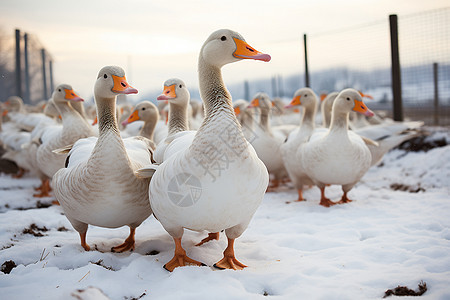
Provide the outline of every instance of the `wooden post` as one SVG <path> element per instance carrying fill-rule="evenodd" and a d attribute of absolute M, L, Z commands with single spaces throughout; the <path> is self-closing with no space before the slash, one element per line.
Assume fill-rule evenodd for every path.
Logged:
<path fill-rule="evenodd" d="M 21 66 L 21 49 L 20 40 L 21 42 L 20 30 L 16 28 L 15 33 L 15 51 L 15 76 L 16 92 L 16 96 L 22 97 L 22 87 Z"/>
<path fill-rule="evenodd" d="M 403 121 L 402 96 L 401 74 L 400 63 L 399 51 L 398 36 L 398 30 L 397 15 L 389 15 L 390 27 L 391 49 L 391 59 L 392 63 L 391 67 L 392 77 L 393 108 L 393 119 L 396 121 Z"/>
<path fill-rule="evenodd" d="M 42 68 L 43 86 L 43 97 L 46 101 L 48 98 L 47 84 L 46 71 L 46 55 L 45 50 L 43 47 L 41 50 Z"/>
<path fill-rule="evenodd" d="M 305 69 L 305 85 L 306 87 L 310 87 L 310 83 L 309 72 L 308 65 L 307 48 L 307 36 L 308 35 L 304 34 L 304 51 Z"/>
<path fill-rule="evenodd" d="M 433 63 L 433 69 L 434 89 L 434 125 L 439 125 L 439 102 L 438 83 L 438 63 Z"/>

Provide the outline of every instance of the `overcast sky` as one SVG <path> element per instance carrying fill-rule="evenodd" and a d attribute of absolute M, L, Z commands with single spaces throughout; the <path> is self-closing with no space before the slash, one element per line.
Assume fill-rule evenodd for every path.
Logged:
<path fill-rule="evenodd" d="M 197 88 L 197 63 L 198 51 L 211 32 L 225 27 L 240 32 L 249 44 L 258 50 L 272 56 L 272 62 L 246 61 L 226 66 L 223 71 L 226 82 L 230 84 L 246 79 L 270 77 L 276 74 L 289 75 L 303 70 L 302 43 L 303 33 L 312 34 L 387 19 L 390 14 L 406 15 L 449 6 L 448 0 L 347 0 L 343 1 L 321 0 L 308 1 L 270 0 L 249 1 L 225 0 L 220 1 L 138 0 L 127 1 L 103 0 L 52 1 L 48 0 L 1 0 L 0 5 L 0 28 L 5 32 L 13 32 L 16 28 L 36 36 L 54 58 L 54 73 L 55 83 L 68 83 L 86 99 L 92 96 L 94 83 L 98 72 L 104 65 L 120 65 L 126 70 L 128 82 L 143 94 L 162 87 L 165 80 L 172 77 L 180 77 L 191 88 Z"/>

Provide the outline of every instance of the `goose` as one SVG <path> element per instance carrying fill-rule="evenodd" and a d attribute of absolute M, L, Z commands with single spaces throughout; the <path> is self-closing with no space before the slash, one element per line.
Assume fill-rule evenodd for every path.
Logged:
<path fill-rule="evenodd" d="M 163 93 L 157 97 L 157 101 L 167 101 L 169 105 L 168 122 L 168 130 L 167 137 L 158 144 L 154 156 L 154 158 L 157 163 L 161 163 L 170 156 L 180 149 L 184 149 L 186 145 L 190 145 L 195 135 L 196 131 L 189 131 L 188 112 L 188 108 L 190 100 L 190 94 L 184 82 L 180 79 L 176 78 L 165 80 Z"/>
<path fill-rule="evenodd" d="M 279 186 L 281 179 L 287 175 L 286 169 L 283 163 L 280 151 L 280 147 L 286 139 L 286 135 L 280 131 L 272 129 L 270 122 L 270 115 L 273 105 L 267 93 L 260 92 L 255 95 L 249 107 L 255 107 L 259 108 L 260 114 L 260 120 L 258 125 L 255 129 L 255 137 L 251 143 L 259 157 L 267 167 L 269 174 L 273 176 L 273 178 L 269 187 L 268 191 L 271 191 Z"/>
<path fill-rule="evenodd" d="M 116 98 L 117 94 L 134 94 L 138 92 L 127 83 L 123 69 L 116 66 L 106 66 L 99 71 L 94 89 L 95 100 L 97 108 L 99 123 L 99 138 L 93 137 L 78 140 L 70 150 L 66 162 L 66 166 L 58 171 L 53 177 L 55 197 L 60 203 L 66 216 L 74 228 L 80 235 L 81 245 L 87 252 L 91 248 L 86 242 L 86 236 L 88 224 L 109 228 L 116 228 L 126 225 L 130 227 L 130 234 L 123 244 L 113 247 L 110 251 L 121 252 L 135 249 L 135 229 L 152 214 L 148 197 L 149 179 L 137 178 L 133 172 L 140 168 L 151 163 L 152 150 L 150 141 L 143 137 L 135 137 L 122 140 L 120 135 L 115 112 Z"/>
<path fill-rule="evenodd" d="M 151 140 L 153 144 L 154 135 L 154 131 L 157 123 L 159 119 L 159 115 L 157 107 L 149 101 L 143 101 L 136 105 L 136 106 L 132 112 L 127 119 L 122 122 L 123 127 L 129 124 L 139 120 L 144 121 L 142 128 L 140 130 L 139 135 Z"/>
<path fill-rule="evenodd" d="M 315 119 L 317 108 L 318 99 L 314 91 L 310 88 L 305 87 L 297 90 L 294 94 L 292 101 L 285 107 L 288 108 L 302 106 L 304 109 L 300 123 L 299 129 L 291 133 L 287 138 L 285 143 L 281 145 L 280 150 L 283 161 L 290 178 L 298 192 L 298 199 L 295 201 L 304 201 L 303 194 L 303 187 L 306 185 L 312 185 L 314 184 L 305 171 L 301 162 L 301 149 L 309 139 L 312 134 L 320 130 L 319 128 L 315 129 Z"/>
<path fill-rule="evenodd" d="M 336 204 L 329 199 L 325 197 L 325 186 L 335 184 L 342 186 L 343 194 L 341 199 L 338 203 L 342 204 L 353 200 L 348 199 L 347 194 L 352 188 L 368 170 L 371 163 L 372 157 L 365 140 L 358 135 L 348 130 L 348 124 L 349 114 L 352 110 L 370 117 L 374 114 L 365 105 L 359 92 L 353 89 L 345 89 L 339 93 L 334 102 L 332 110 L 332 115 L 330 127 L 325 131 L 312 134 L 309 141 L 301 147 L 300 156 L 300 161 L 306 173 L 321 190 L 321 197 L 320 204 L 324 206 L 330 206 Z"/>
<path fill-rule="evenodd" d="M 321 95 L 321 99 L 323 97 L 323 98 L 320 105 L 321 109 L 322 120 L 322 124 L 324 128 L 328 128 L 330 124 L 331 118 L 331 114 L 332 108 L 334 101 L 339 93 L 340 92 L 332 92 L 324 96 Z"/>
<path fill-rule="evenodd" d="M 223 253 L 224 257 L 213 266 L 222 269 L 241 269 L 247 267 L 236 259 L 234 249 L 234 241 L 244 232 L 263 198 L 269 179 L 267 170 L 251 145 L 246 141 L 232 107 L 231 95 L 226 88 L 222 77 L 221 68 L 226 64 L 246 59 L 269 61 L 271 56 L 259 52 L 246 43 L 244 39 L 239 33 L 226 29 L 222 29 L 212 33 L 206 40 L 200 51 L 198 63 L 200 95 L 204 103 L 205 117 L 192 142 L 169 157 L 157 167 L 149 166 L 137 172 L 143 177 L 154 172 L 150 185 L 150 201 L 155 216 L 174 240 L 175 250 L 173 259 L 164 265 L 165 269 L 172 271 L 179 266 L 204 264 L 188 257 L 181 243 L 184 229 L 217 233 L 224 229 L 229 243 Z"/>
<path fill-rule="evenodd" d="M 255 137 L 254 123 L 254 109 L 248 109 L 250 103 L 243 99 L 239 99 L 235 101 L 234 100 L 233 105 L 234 111 L 243 131 L 244 135 L 249 142 L 252 142 Z"/>
<path fill-rule="evenodd" d="M 70 104 L 70 102 L 85 101 L 75 93 L 70 85 L 66 84 L 61 84 L 56 87 L 52 95 L 53 102 L 58 110 L 62 118 L 62 126 L 58 126 L 46 127 L 42 132 L 40 137 L 41 145 L 37 148 L 36 157 L 37 164 L 40 170 L 46 177 L 43 183 L 43 190 L 36 196 L 41 197 L 48 196 L 49 186 L 49 181 L 52 177 L 59 169 L 64 167 L 66 156 L 54 153 L 53 150 L 73 144 L 78 139 L 96 135 L 92 128 L 78 112 L 76 112 Z"/>

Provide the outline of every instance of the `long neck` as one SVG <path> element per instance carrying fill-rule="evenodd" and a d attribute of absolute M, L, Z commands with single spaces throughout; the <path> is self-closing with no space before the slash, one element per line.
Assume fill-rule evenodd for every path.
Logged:
<path fill-rule="evenodd" d="M 174 104 L 170 104 L 169 108 L 168 135 L 171 135 L 180 132 L 189 130 L 188 119 L 188 114 L 187 107 L 175 106 Z"/>
<path fill-rule="evenodd" d="M 231 96 L 224 84 L 221 71 L 219 67 L 212 66 L 205 63 L 201 56 L 199 59 L 199 79 L 200 95 L 203 100 L 205 109 L 205 118 L 204 123 L 207 122 L 214 117 L 218 110 L 225 110 L 236 119 L 231 102 Z"/>
<path fill-rule="evenodd" d="M 59 102 L 55 104 L 60 114 L 62 119 L 62 123 L 64 127 L 64 128 L 69 129 L 69 127 L 73 127 L 70 125 L 75 121 L 73 120 L 80 121 L 84 121 L 84 120 L 80 114 L 74 109 L 73 108 L 69 102 Z"/>
<path fill-rule="evenodd" d="M 347 135 L 349 117 L 349 113 L 347 112 L 340 112 L 339 110 L 333 109 L 330 125 L 330 127 L 329 131 L 332 132 L 345 132 Z"/>
<path fill-rule="evenodd" d="M 144 126 L 142 128 L 140 132 L 140 135 L 145 137 L 153 141 L 154 137 L 154 131 L 156 126 L 157 120 L 158 122 L 157 118 L 152 118 L 149 120 L 144 122 Z"/>
<path fill-rule="evenodd" d="M 116 103 L 115 98 L 102 98 L 96 99 L 97 111 L 98 115 L 99 133 L 99 137 L 104 135 L 108 132 L 112 132 L 120 136 L 120 132 L 116 118 Z"/>
<path fill-rule="evenodd" d="M 241 126 L 244 128 L 251 129 L 253 129 L 254 124 L 253 115 L 253 110 L 246 110 L 242 115 L 242 116 L 240 119 Z"/>
<path fill-rule="evenodd" d="M 260 123 L 259 125 L 263 131 L 270 133 L 271 132 L 270 121 L 270 110 L 266 109 L 261 109 L 260 112 Z"/>

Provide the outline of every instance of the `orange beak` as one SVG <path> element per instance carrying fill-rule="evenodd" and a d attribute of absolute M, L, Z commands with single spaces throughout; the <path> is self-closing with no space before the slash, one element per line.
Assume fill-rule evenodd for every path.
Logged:
<path fill-rule="evenodd" d="M 363 102 L 358 100 L 354 99 L 354 102 L 355 104 L 352 110 L 354 111 L 370 117 L 374 115 L 374 113 L 369 109 L 367 107 Z"/>
<path fill-rule="evenodd" d="M 6 116 L 8 114 L 8 110 L 4 110 L 2 113 L 2 116 Z"/>
<path fill-rule="evenodd" d="M 370 95 L 362 93 L 364 92 L 359 91 L 359 92 L 361 96 L 361 97 L 366 98 L 368 98 L 373 100 L 373 97 Z"/>
<path fill-rule="evenodd" d="M 241 111 L 240 107 L 235 107 L 234 110 L 236 116 L 240 114 L 241 112 Z"/>
<path fill-rule="evenodd" d="M 327 94 L 324 94 L 324 93 L 320 95 L 320 98 L 321 102 L 326 98 Z"/>
<path fill-rule="evenodd" d="M 177 97 L 175 89 L 175 84 L 174 84 L 170 86 L 164 86 L 164 88 L 163 92 L 159 97 L 158 95 L 157 100 L 167 100 L 172 99 Z"/>
<path fill-rule="evenodd" d="M 290 107 L 301 105 L 301 100 L 300 102 L 301 95 L 294 97 L 291 101 L 289 105 L 285 106 L 285 108 L 292 108 Z"/>
<path fill-rule="evenodd" d="M 260 106 L 259 101 L 259 100 L 260 99 L 256 98 L 254 99 L 253 99 L 248 107 L 249 108 L 258 107 Z"/>
<path fill-rule="evenodd" d="M 271 60 L 271 56 L 267 54 L 262 53 L 258 51 L 252 47 L 244 41 L 236 38 L 232 38 L 235 42 L 236 46 L 236 50 L 233 54 L 234 57 L 242 59 L 252 59 L 259 60 L 267 62 Z"/>
<path fill-rule="evenodd" d="M 92 124 L 92 125 L 96 125 L 98 122 L 98 117 L 96 116 Z"/>
<path fill-rule="evenodd" d="M 84 101 L 84 99 L 83 99 L 76 94 L 73 90 L 74 89 L 64 89 L 65 93 L 65 99 L 70 100 L 76 102 Z"/>
<path fill-rule="evenodd" d="M 124 126 L 135 121 L 140 120 L 139 113 L 138 115 L 138 110 L 134 110 L 132 114 L 125 120 L 122 123 L 123 127 Z"/>
<path fill-rule="evenodd" d="M 114 75 L 112 75 L 113 80 L 114 84 L 112 90 L 114 93 L 123 94 L 137 94 L 138 92 L 138 90 L 130 86 L 127 82 L 125 76 L 121 77 Z"/>

